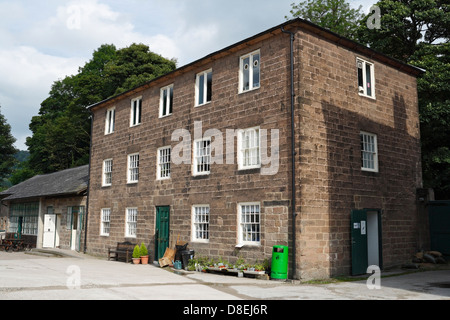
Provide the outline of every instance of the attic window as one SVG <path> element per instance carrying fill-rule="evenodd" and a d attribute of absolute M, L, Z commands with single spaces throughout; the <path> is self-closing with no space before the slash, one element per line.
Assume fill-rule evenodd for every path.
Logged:
<path fill-rule="evenodd" d="M 196 80 L 196 106 L 200 106 L 208 103 L 211 102 L 212 92 L 212 69 L 211 69 L 198 74 L 197 73 Z"/>
<path fill-rule="evenodd" d="M 131 109 L 130 126 L 132 127 L 141 124 L 141 120 L 142 116 L 141 117 L 142 109 L 142 97 L 138 98 L 131 100 Z"/>
<path fill-rule="evenodd" d="M 363 96 L 372 97 L 370 98 L 375 98 L 375 90 L 374 85 L 375 81 L 374 74 L 374 65 L 371 63 L 358 58 L 357 60 L 358 82 L 358 93 Z"/>
<path fill-rule="evenodd" d="M 115 108 L 109 108 L 106 113 L 105 130 L 105 134 L 110 134 L 114 132 L 115 126 Z"/>
<path fill-rule="evenodd" d="M 241 57 L 240 62 L 240 87 L 239 91 L 240 93 L 252 90 L 260 87 L 260 50 L 256 51 Z"/>
<path fill-rule="evenodd" d="M 173 85 L 168 85 L 170 86 L 165 87 L 160 90 L 160 118 L 168 116 L 172 114 L 173 108 Z"/>

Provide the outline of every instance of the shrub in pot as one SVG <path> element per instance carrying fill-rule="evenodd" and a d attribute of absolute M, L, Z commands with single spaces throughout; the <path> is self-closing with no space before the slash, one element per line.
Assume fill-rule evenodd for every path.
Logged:
<path fill-rule="evenodd" d="M 141 263 L 144 264 L 148 264 L 149 254 L 148 256 L 148 251 L 144 243 L 142 242 L 139 251 L 140 249 L 140 253 Z"/>
<path fill-rule="evenodd" d="M 134 248 L 132 256 L 133 263 L 135 264 L 139 264 L 141 259 L 140 258 L 140 248 L 137 244 Z"/>

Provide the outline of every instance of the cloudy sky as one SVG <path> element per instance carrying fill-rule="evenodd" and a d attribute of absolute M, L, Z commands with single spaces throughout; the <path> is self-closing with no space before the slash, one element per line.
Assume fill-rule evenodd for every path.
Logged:
<path fill-rule="evenodd" d="M 26 150 L 25 139 L 31 135 L 28 127 L 32 117 L 38 114 L 41 102 L 46 99 L 54 81 L 76 73 L 91 58 L 94 51 L 103 44 L 113 44 L 118 48 L 128 47 L 131 43 L 143 43 L 149 45 L 151 50 L 167 58 L 177 58 L 179 67 L 275 26 L 283 23 L 291 8 L 291 3 L 301 1 L 289 0 L 229 0 L 225 1 L 211 0 L 72 0 L 47 0 L 43 1 L 21 0 L 0 0 L 0 111 L 6 118 L 12 129 L 12 134 L 17 140 L 16 147 L 21 150 Z M 376 0 L 347 0 L 354 8 L 362 4 L 365 14 Z"/>

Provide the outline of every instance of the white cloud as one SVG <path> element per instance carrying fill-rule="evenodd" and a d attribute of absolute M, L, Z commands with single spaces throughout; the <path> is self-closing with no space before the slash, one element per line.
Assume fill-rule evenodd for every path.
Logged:
<path fill-rule="evenodd" d="M 37 114 L 39 110 L 40 104 L 46 97 L 51 88 L 53 82 L 66 76 L 76 73 L 81 60 L 74 58 L 71 59 L 52 56 L 44 54 L 31 47 L 23 46 L 7 49 L 0 49 L 0 68 L 2 75 L 0 78 L 0 104 L 2 108 L 1 112 L 4 114 L 12 128 L 13 134 L 17 138 L 16 146 L 22 150 L 26 148 L 24 145 L 26 136 L 29 135 L 28 128 L 32 116 Z"/>
<path fill-rule="evenodd" d="M 177 58 L 180 66 L 191 62 L 211 53 L 284 22 L 284 16 L 289 14 L 291 0 L 268 1 L 254 0 L 241 1 L 235 0 L 223 1 L 192 0 L 188 1 L 170 0 L 130 0 L 126 1 L 86 0 L 53 0 L 39 1 L 17 0 L 0 0 L 0 11 L 2 15 L 0 22 L 0 97 L 1 111 L 12 126 L 13 134 L 18 140 L 17 147 L 23 149 L 26 135 L 30 135 L 28 128 L 31 117 L 38 114 L 40 103 L 47 97 L 53 82 L 66 76 L 77 72 L 78 68 L 91 59 L 93 52 L 103 44 L 113 44 L 118 48 L 127 47 L 133 43 L 143 43 L 149 46 L 152 51 L 168 58 Z M 366 11 L 375 0 L 350 0 L 351 4 L 356 6 L 361 3 Z"/>
<path fill-rule="evenodd" d="M 92 52 L 105 43 L 111 43 L 120 48 L 129 46 L 133 42 L 146 44 L 151 46 L 151 50 L 169 58 L 177 57 L 180 52 L 174 41 L 168 37 L 162 34 L 147 36 L 135 31 L 134 26 L 125 15 L 113 10 L 107 5 L 95 1 L 70 1 L 55 8 L 51 16 L 29 22 L 30 26 L 26 32 L 12 30 L 12 20 L 8 24 L 0 22 L 0 35 L 2 39 L 0 46 L 0 98 L 1 111 L 5 116 L 12 127 L 12 133 L 17 138 L 16 147 L 22 150 L 26 149 L 25 143 L 26 137 L 31 135 L 28 129 L 32 116 L 37 115 L 42 101 L 46 99 L 54 81 L 76 73 L 81 66 L 92 57 Z M 23 16 L 28 16 L 20 5 L 7 5 L 0 3 L 0 8 L 5 10 L 18 12 Z"/>
<path fill-rule="evenodd" d="M 92 52 L 103 44 L 113 44 L 120 48 L 126 47 L 133 43 L 144 43 L 152 46 L 154 51 L 168 57 L 175 57 L 178 52 L 177 47 L 172 39 L 162 34 L 158 34 L 151 36 L 145 35 L 136 31 L 130 16 L 113 10 L 109 5 L 100 3 L 98 0 L 85 0 L 83 1 L 71 1 L 63 5 L 58 6 L 56 10 L 56 15 L 45 21 L 40 21 L 35 27 L 27 36 L 27 43 L 42 48 L 48 52 L 66 56 L 89 56 Z"/>

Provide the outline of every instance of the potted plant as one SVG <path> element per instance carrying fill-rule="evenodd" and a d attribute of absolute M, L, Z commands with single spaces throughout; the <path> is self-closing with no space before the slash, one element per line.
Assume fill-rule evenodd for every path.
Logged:
<path fill-rule="evenodd" d="M 144 243 L 142 241 L 140 248 L 140 253 L 141 263 L 144 264 L 148 264 L 149 254 L 148 256 L 148 251 Z"/>
<path fill-rule="evenodd" d="M 140 258 L 140 248 L 137 244 L 134 248 L 132 256 L 133 263 L 135 264 L 139 264 L 141 259 Z"/>

